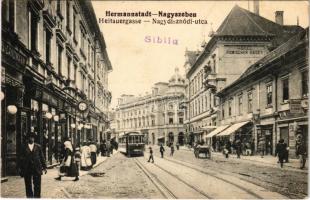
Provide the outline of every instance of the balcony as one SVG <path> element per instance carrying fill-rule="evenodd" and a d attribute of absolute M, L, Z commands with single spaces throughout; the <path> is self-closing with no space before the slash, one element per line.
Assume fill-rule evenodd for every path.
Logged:
<path fill-rule="evenodd" d="M 57 40 L 58 38 L 61 42 L 65 42 L 67 40 L 63 26 L 62 21 L 58 21 L 57 23 L 56 34 Z"/>
<path fill-rule="evenodd" d="M 72 40 L 70 39 L 68 39 L 66 43 L 66 47 L 67 51 L 71 53 L 72 54 L 74 54 L 74 49 L 72 44 Z"/>

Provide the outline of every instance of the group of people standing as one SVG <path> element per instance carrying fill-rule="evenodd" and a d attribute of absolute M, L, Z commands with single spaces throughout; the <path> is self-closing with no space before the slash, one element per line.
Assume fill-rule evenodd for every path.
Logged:
<path fill-rule="evenodd" d="M 88 170 L 92 168 L 96 163 L 97 159 L 97 148 L 96 143 L 91 141 L 83 143 L 81 147 L 77 147 L 74 149 L 72 144 L 68 137 L 67 139 L 66 137 L 64 144 L 64 151 L 63 156 L 61 160 L 59 171 L 59 176 L 55 179 L 60 181 L 62 177 L 66 176 L 69 177 L 75 177 L 74 181 L 78 181 L 79 179 L 79 169 L 84 170 Z"/>
<path fill-rule="evenodd" d="M 92 168 L 96 164 L 99 153 L 101 151 L 101 156 L 106 155 L 105 154 L 100 145 L 100 151 L 98 147 L 99 145 L 94 142 L 90 140 L 75 148 L 69 138 L 64 138 L 63 143 L 58 145 L 57 152 L 57 156 L 55 153 L 55 156 L 60 163 L 58 175 L 55 179 L 59 181 L 65 176 L 68 177 L 74 177 L 73 181 L 79 181 L 79 170 L 88 170 Z M 17 169 L 21 177 L 23 177 L 25 182 L 26 194 L 27 198 L 41 198 L 41 176 L 43 173 L 47 174 L 47 169 L 46 160 L 44 156 L 43 150 L 39 144 L 35 143 L 36 133 L 31 132 L 26 135 L 26 143 L 20 148 L 19 157 L 17 164 Z M 113 141 L 111 147 L 117 149 L 117 143 Z M 113 152 L 113 149 L 108 148 L 108 152 Z M 105 141 L 101 142 L 105 144 Z"/>

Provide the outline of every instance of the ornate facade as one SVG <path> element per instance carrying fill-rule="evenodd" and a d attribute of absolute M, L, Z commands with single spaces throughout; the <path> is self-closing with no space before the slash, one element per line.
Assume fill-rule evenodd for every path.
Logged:
<path fill-rule="evenodd" d="M 24 141 L 27 133 L 31 131 L 35 132 L 37 142 L 41 144 L 48 164 L 57 163 L 59 144 L 64 137 L 70 137 L 75 145 L 79 145 L 80 143 L 89 139 L 97 140 L 104 131 L 107 123 L 107 112 L 111 99 L 111 94 L 108 89 L 108 74 L 112 69 L 106 49 L 105 42 L 98 25 L 91 2 L 79 0 L 56 1 L 40 0 L 2 0 L 2 65 L 1 69 L 2 79 L 2 111 L 1 115 L 2 131 L 2 156 L 2 176 L 16 173 L 15 172 L 19 148 Z M 87 108 L 85 112 L 81 112 L 77 106 L 79 102 L 84 102 Z"/>
<path fill-rule="evenodd" d="M 216 95 L 216 93 L 232 83 L 239 78 L 242 73 L 252 64 L 269 53 L 269 52 L 285 42 L 291 37 L 299 32 L 302 28 L 298 26 L 286 26 L 281 24 L 281 15 L 276 11 L 276 17 L 278 24 L 262 17 L 257 13 L 253 13 L 236 5 L 231 11 L 216 31 L 211 31 L 209 35 L 211 39 L 206 43 L 204 43 L 202 52 L 196 57 L 192 65 L 186 65 L 188 84 L 187 86 L 186 117 L 187 132 L 194 134 L 198 140 L 202 139 L 205 135 L 211 131 L 219 125 L 219 115 L 223 114 L 219 109 L 219 99 Z M 189 55 L 187 59 L 192 59 Z"/>
<path fill-rule="evenodd" d="M 116 129 L 118 134 L 122 134 L 131 131 L 135 131 L 146 134 L 146 143 L 151 144 L 163 144 L 178 143 L 181 145 L 185 144 L 184 119 L 184 109 L 180 108 L 180 103 L 184 100 L 185 90 L 185 80 L 179 73 L 177 68 L 175 73 L 168 82 L 170 83 L 160 82 L 155 84 L 152 89 L 152 94 L 138 97 L 131 95 L 123 95 L 119 98 L 115 116 Z"/>

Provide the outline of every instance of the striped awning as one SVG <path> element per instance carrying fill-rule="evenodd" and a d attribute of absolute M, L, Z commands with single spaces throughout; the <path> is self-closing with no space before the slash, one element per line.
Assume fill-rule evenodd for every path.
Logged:
<path fill-rule="evenodd" d="M 218 134 L 230 126 L 228 125 L 224 125 L 226 126 L 220 126 L 211 132 L 207 135 L 206 134 L 206 138 L 210 138 Z"/>
<path fill-rule="evenodd" d="M 231 125 L 231 126 L 223 131 L 219 134 L 216 136 L 226 136 L 230 135 L 236 131 L 240 128 L 249 123 L 251 121 L 244 121 L 246 122 L 242 122 Z"/>

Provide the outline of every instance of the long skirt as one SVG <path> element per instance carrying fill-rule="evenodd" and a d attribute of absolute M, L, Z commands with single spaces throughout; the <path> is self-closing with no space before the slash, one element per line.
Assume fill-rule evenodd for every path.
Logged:
<path fill-rule="evenodd" d="M 91 152 L 91 159 L 92 165 L 95 165 L 96 163 L 96 155 L 97 157 L 96 152 Z"/>

